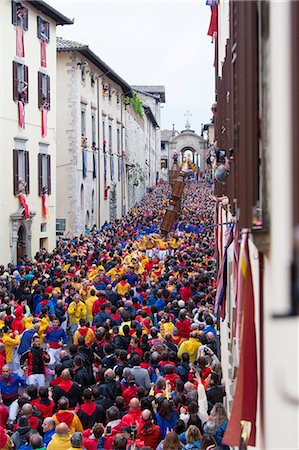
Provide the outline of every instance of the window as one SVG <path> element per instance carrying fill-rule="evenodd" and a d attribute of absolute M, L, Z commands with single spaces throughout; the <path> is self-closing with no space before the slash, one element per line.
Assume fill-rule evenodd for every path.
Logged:
<path fill-rule="evenodd" d="M 81 65 L 81 81 L 84 85 L 85 84 L 86 78 L 86 63 L 82 62 L 84 63 L 79 64 Z"/>
<path fill-rule="evenodd" d="M 15 61 L 13 61 L 13 97 L 14 101 L 23 101 L 28 104 L 28 66 L 26 66 Z"/>
<path fill-rule="evenodd" d="M 12 21 L 13 25 L 19 26 L 25 30 L 28 30 L 28 10 L 27 8 L 23 6 L 21 2 L 17 2 L 13 0 L 12 3 Z"/>
<path fill-rule="evenodd" d="M 120 128 L 117 128 L 117 152 L 119 156 L 121 153 L 121 149 L 120 134 Z"/>
<path fill-rule="evenodd" d="M 42 72 L 38 72 L 38 105 L 39 109 L 45 109 L 50 110 L 50 77 Z"/>
<path fill-rule="evenodd" d="M 92 71 L 90 75 L 91 81 L 91 88 L 94 89 L 96 80 L 95 79 L 95 73 L 93 72 Z"/>
<path fill-rule="evenodd" d="M 83 148 L 82 153 L 82 164 L 83 178 L 86 178 L 87 176 L 87 158 L 88 152 L 86 148 Z"/>
<path fill-rule="evenodd" d="M 86 110 L 85 106 L 81 104 L 81 136 L 84 137 L 86 136 Z"/>
<path fill-rule="evenodd" d="M 82 212 L 84 209 L 84 186 L 85 185 L 81 184 L 80 193 L 80 206 Z"/>
<path fill-rule="evenodd" d="M 163 141 L 161 144 L 161 150 L 165 150 L 165 144 Z"/>
<path fill-rule="evenodd" d="M 38 15 L 37 20 L 37 34 L 38 38 L 47 42 L 49 42 L 50 38 L 50 23 L 44 20 L 40 17 Z"/>
<path fill-rule="evenodd" d="M 51 194 L 51 156 L 48 154 L 43 153 L 39 153 L 38 156 L 38 192 L 39 196 L 40 196 L 46 193 L 49 195 Z"/>
<path fill-rule="evenodd" d="M 21 191 L 26 194 L 29 194 L 30 190 L 29 179 L 29 152 L 24 150 L 19 150 L 15 149 L 13 152 L 13 181 L 14 195 L 18 195 Z"/>
<path fill-rule="evenodd" d="M 120 94 L 118 93 L 116 95 L 116 99 L 118 105 L 120 102 Z"/>
<path fill-rule="evenodd" d="M 96 148 L 96 118 L 95 113 L 92 113 L 91 120 L 92 136 L 92 147 Z"/>
<path fill-rule="evenodd" d="M 112 124 L 109 124 L 109 151 L 112 152 Z"/>
<path fill-rule="evenodd" d="M 110 85 L 108 88 L 108 98 L 110 102 L 112 99 L 112 90 Z"/>

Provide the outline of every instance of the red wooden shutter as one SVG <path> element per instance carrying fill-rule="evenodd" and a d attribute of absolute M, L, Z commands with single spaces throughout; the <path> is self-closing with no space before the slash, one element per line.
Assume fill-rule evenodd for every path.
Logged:
<path fill-rule="evenodd" d="M 39 153 L 38 156 L 38 195 L 41 196 L 42 194 L 42 187 L 43 189 L 42 182 L 42 162 L 43 154 Z"/>
<path fill-rule="evenodd" d="M 47 155 L 47 177 L 48 191 L 48 195 L 52 194 L 51 193 L 51 155 Z"/>
<path fill-rule="evenodd" d="M 18 193 L 19 176 L 18 169 L 18 152 L 17 150 L 13 150 L 13 190 L 15 197 Z"/>
<path fill-rule="evenodd" d="M 38 108 L 41 109 L 42 103 L 42 78 L 43 74 L 40 72 L 38 72 Z"/>
<path fill-rule="evenodd" d="M 51 77 L 47 76 L 47 98 L 48 106 L 48 110 L 50 110 L 50 99 L 51 101 L 50 96 L 50 78 Z"/>
<path fill-rule="evenodd" d="M 26 96 L 25 97 L 25 102 L 28 103 L 29 99 L 29 85 L 28 70 L 28 66 L 24 66 L 24 79 L 27 84 Z"/>
<path fill-rule="evenodd" d="M 28 194 L 30 193 L 30 183 L 29 166 L 29 151 L 26 151 L 24 152 L 25 156 L 25 174 L 26 190 L 25 188 L 26 194 Z"/>
<path fill-rule="evenodd" d="M 18 101 L 19 97 L 18 90 L 18 73 L 17 69 L 18 67 L 18 63 L 15 61 L 13 61 L 13 99 L 14 101 Z"/>

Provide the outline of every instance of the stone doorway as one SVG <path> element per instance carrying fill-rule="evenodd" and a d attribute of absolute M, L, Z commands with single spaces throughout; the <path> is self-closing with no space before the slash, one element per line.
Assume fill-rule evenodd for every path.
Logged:
<path fill-rule="evenodd" d="M 18 261 L 18 259 L 23 257 L 26 255 L 31 259 L 32 256 L 31 251 L 32 227 L 32 221 L 36 213 L 34 212 L 30 212 L 30 218 L 27 220 L 25 220 L 24 213 L 24 209 L 20 208 L 16 213 L 10 216 L 11 224 L 11 260 L 15 265 Z"/>

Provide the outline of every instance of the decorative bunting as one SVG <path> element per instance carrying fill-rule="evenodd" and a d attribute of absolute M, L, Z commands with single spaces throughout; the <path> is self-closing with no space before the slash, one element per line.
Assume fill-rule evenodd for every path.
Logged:
<path fill-rule="evenodd" d="M 46 220 L 48 218 L 48 214 L 47 199 L 48 201 L 47 196 L 48 198 L 47 194 L 43 194 L 42 197 L 42 208 L 43 216 Z"/>
<path fill-rule="evenodd" d="M 249 231 L 245 229 L 241 231 L 242 237 L 239 262 L 239 273 L 238 302 L 241 306 L 240 316 L 241 323 L 240 361 L 236 385 L 236 390 L 231 415 L 223 438 L 222 443 L 231 446 L 239 446 L 244 428 L 248 429 L 247 439 L 244 445 L 255 446 L 256 436 L 256 418 L 258 382 L 257 377 L 257 356 L 256 339 L 254 301 L 254 296 L 252 275 L 249 251 L 248 237 Z"/>
<path fill-rule="evenodd" d="M 24 46 L 24 31 L 22 27 L 18 26 L 16 26 L 16 55 L 20 57 L 25 57 Z"/>
<path fill-rule="evenodd" d="M 47 44 L 45 40 L 41 40 L 41 67 L 47 67 L 46 50 L 46 48 Z"/>
<path fill-rule="evenodd" d="M 44 108 L 42 110 L 42 138 L 45 138 L 47 135 L 47 124 L 48 114 L 48 110 Z"/>
<path fill-rule="evenodd" d="M 24 209 L 26 221 L 30 219 L 30 215 L 29 208 L 26 195 L 23 193 L 19 193 L 18 196 L 21 203 Z"/>
<path fill-rule="evenodd" d="M 18 119 L 20 128 L 24 128 L 25 124 L 25 110 L 24 103 L 22 101 L 18 101 Z"/>

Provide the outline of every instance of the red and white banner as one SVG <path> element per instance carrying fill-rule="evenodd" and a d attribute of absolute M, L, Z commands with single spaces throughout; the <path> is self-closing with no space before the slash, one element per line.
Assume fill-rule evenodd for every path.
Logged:
<path fill-rule="evenodd" d="M 18 193 L 20 194 L 18 195 L 21 203 L 24 209 L 26 221 L 30 219 L 30 213 L 28 204 L 26 195 L 22 193 Z"/>
<path fill-rule="evenodd" d="M 41 41 L 41 66 L 43 67 L 47 67 L 46 51 L 46 47 L 47 45 L 46 41 L 42 40 Z"/>
<path fill-rule="evenodd" d="M 47 124 L 48 114 L 48 110 L 46 109 L 42 109 L 42 138 L 45 138 L 47 135 Z"/>
<path fill-rule="evenodd" d="M 47 199 L 48 201 L 47 196 L 47 194 L 43 194 L 42 197 L 42 206 L 43 216 L 46 220 L 48 218 L 48 214 Z"/>
<path fill-rule="evenodd" d="M 16 55 L 22 57 L 26 56 L 25 55 L 24 48 L 24 31 L 22 27 L 18 26 L 16 26 Z"/>
<path fill-rule="evenodd" d="M 236 389 L 230 418 L 223 438 L 222 443 L 231 446 L 239 446 L 241 441 L 241 435 L 247 434 L 245 445 L 255 446 L 256 436 L 256 421 L 257 399 L 258 384 L 257 373 L 257 358 L 254 297 L 252 273 L 250 260 L 248 238 L 248 229 L 242 230 L 242 237 L 239 261 L 239 272 L 237 300 L 237 345 L 239 339 L 240 351 L 240 358 L 239 367 L 236 384 Z"/>
<path fill-rule="evenodd" d="M 25 109 L 24 105 L 22 101 L 18 101 L 18 116 L 19 124 L 20 128 L 24 128 L 25 120 Z"/>

